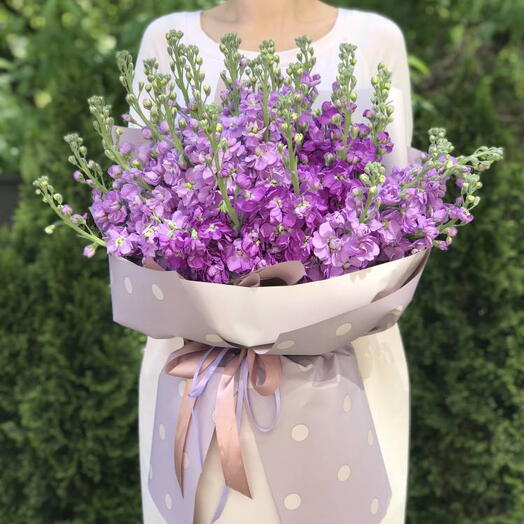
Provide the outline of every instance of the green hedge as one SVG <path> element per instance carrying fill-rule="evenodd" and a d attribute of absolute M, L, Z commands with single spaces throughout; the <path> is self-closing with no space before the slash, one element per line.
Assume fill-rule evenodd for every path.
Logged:
<path fill-rule="evenodd" d="M 5 173 L 19 168 L 23 182 L 21 197 L 11 231 L 1 231 L 0 275 L 0 522 L 7 524 L 127 524 L 141 522 L 138 452 L 137 401 L 138 374 L 144 338 L 111 322 L 107 262 L 101 254 L 90 261 L 81 256 L 82 242 L 60 227 L 50 238 L 41 231 L 53 219 L 35 195 L 30 181 L 42 174 L 49 174 L 71 202 L 84 207 L 82 191 L 70 184 L 72 169 L 66 162 L 68 151 L 62 135 L 77 130 L 85 137 L 90 150 L 99 152 L 86 101 L 90 95 L 104 93 L 120 113 L 126 109 L 115 68 L 114 51 L 125 47 L 136 53 L 142 31 L 150 19 L 172 9 L 190 7 L 188 2 L 159 1 L 133 2 L 48 0 L 10 4 L 24 7 L 0 8 L 0 21 L 4 38 L 0 38 L 0 50 L 6 62 L 0 62 L 0 116 L 0 156 Z M 12 114 L 15 100 L 17 112 Z"/>
<path fill-rule="evenodd" d="M 92 94 L 105 94 L 119 112 L 125 109 L 114 66 L 114 50 L 124 47 L 136 52 L 142 29 L 151 18 L 176 9 L 203 7 L 213 2 L 152 0 L 135 2 L 49 0 L 18 2 L 7 0 L 0 11 L 0 109 L 0 173 L 19 171 L 23 179 L 21 200 L 11 230 L 0 231 L 0 520 L 9 524 L 81 524 L 98 523 L 127 524 L 141 521 L 137 448 L 137 381 L 143 338 L 112 323 L 108 293 L 107 267 L 103 255 L 89 261 L 80 256 L 81 242 L 62 229 L 49 238 L 41 233 L 51 217 L 32 192 L 31 181 L 40 174 L 49 174 L 72 202 L 82 206 L 83 196 L 69 184 L 71 172 L 62 135 L 76 129 L 86 137 L 88 147 L 98 154 L 85 100 Z M 434 253 L 414 303 L 401 322 L 409 362 L 412 388 L 412 442 L 410 476 L 409 522 L 415 524 L 521 524 L 524 513 L 524 407 L 523 304 L 523 213 L 524 201 L 522 105 L 524 97 L 522 3 L 509 0 L 362 0 L 339 3 L 379 11 L 397 20 L 405 31 L 412 62 L 416 124 L 415 145 L 425 146 L 425 129 L 438 124 L 448 128 L 451 139 L 462 149 L 486 143 L 505 146 L 508 159 L 485 177 L 484 197 L 474 223 L 463 231 L 449 253 Z"/>

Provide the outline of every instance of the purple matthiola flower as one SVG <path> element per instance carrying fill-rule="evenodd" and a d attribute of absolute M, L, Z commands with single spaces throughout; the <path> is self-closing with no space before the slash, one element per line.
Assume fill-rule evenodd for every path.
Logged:
<path fill-rule="evenodd" d="M 113 165 L 109 167 L 107 171 L 110 176 L 115 179 L 119 177 L 122 172 L 122 170 L 121 166 L 117 165 Z"/>
<path fill-rule="evenodd" d="M 353 123 L 348 139 L 343 141 L 344 114 L 330 100 L 323 103 L 320 112 L 298 111 L 296 126 L 304 138 L 295 146 L 300 194 L 295 194 L 282 145 L 286 147 L 277 106 L 282 94 L 290 94 L 300 103 L 308 104 L 320 81 L 319 76 L 306 73 L 300 79 L 307 92 L 285 85 L 268 95 L 269 124 L 265 126 L 261 94 L 239 81 L 240 111 L 233 111 L 233 101 L 225 99 L 217 118 L 223 129 L 219 151 L 215 150 L 199 121 L 182 110 L 175 132 L 182 145 L 182 152 L 176 148 L 166 120 L 156 125 L 161 136 L 153 136 L 153 128 L 140 128 L 148 142 L 140 145 L 124 144 L 119 150 L 138 162 L 127 168 L 115 164 L 108 169 L 111 186 L 107 192 L 94 189 L 90 180 L 93 201 L 90 210 L 107 243 L 109 252 L 122 256 L 152 257 L 165 269 L 178 271 L 185 278 L 221 283 L 230 282 L 232 276 L 287 260 L 299 260 L 305 265 L 308 280 L 327 278 L 401 257 L 431 245 L 444 250 L 457 232 L 455 226 L 473 219 L 462 197 L 446 203 L 446 181 L 439 179 L 439 169 L 432 168 L 414 185 L 404 187 L 422 172 L 422 163 L 387 172 L 375 196 L 368 201 L 369 188 L 359 178 L 369 162 L 379 161 L 368 125 Z M 242 225 L 236 229 L 222 201 L 226 193 Z M 388 152 L 392 146 L 388 133 L 381 133 L 378 138 L 382 148 Z M 460 187 L 467 178 L 462 178 L 453 180 Z M 70 214 L 69 206 L 62 206 L 62 213 Z M 74 178 L 86 183 L 79 171 Z M 440 229 L 447 239 L 438 241 Z M 71 220 L 85 220 L 78 215 L 72 215 Z"/>
<path fill-rule="evenodd" d="M 339 113 L 333 104 L 329 101 L 325 101 L 322 105 L 322 110 L 321 114 L 319 118 L 319 122 L 323 125 L 330 125 L 332 122 L 332 117 Z"/>
<path fill-rule="evenodd" d="M 246 128 L 243 134 L 244 136 L 244 142 L 247 147 L 256 147 L 262 140 L 264 131 L 262 125 L 256 120 L 247 123 Z"/>
<path fill-rule="evenodd" d="M 260 207 L 261 203 L 264 198 L 266 194 L 267 188 L 261 185 L 260 185 L 251 189 L 246 189 L 242 191 L 237 198 L 236 202 L 237 208 L 244 212 L 251 213 Z"/>
<path fill-rule="evenodd" d="M 349 261 L 354 267 L 361 268 L 366 266 L 378 256 L 380 251 L 377 239 L 372 235 L 366 235 L 366 236 L 359 238 L 352 237 L 348 244 L 348 249 L 350 256 Z"/>
<path fill-rule="evenodd" d="M 139 236 L 135 233 L 129 234 L 126 228 L 116 228 L 109 231 L 107 239 L 106 238 L 108 252 L 117 256 L 127 257 L 134 253 L 136 244 L 139 240 Z"/>
<path fill-rule="evenodd" d="M 155 186 L 159 184 L 162 178 L 162 173 L 157 171 L 161 171 L 160 169 L 156 168 L 157 169 L 153 168 L 155 169 L 144 171 L 143 174 L 143 180 L 148 184 Z"/>
<path fill-rule="evenodd" d="M 349 253 L 346 239 L 341 238 L 329 224 L 325 221 L 313 235 L 312 242 L 314 253 L 321 261 L 328 265 L 341 268 L 346 261 Z"/>
<path fill-rule="evenodd" d="M 225 247 L 225 261 L 229 270 L 233 272 L 241 274 L 250 271 L 254 265 L 255 261 L 244 252 L 242 248 L 242 243 L 241 239 L 235 239 L 232 244 Z"/>
<path fill-rule="evenodd" d="M 224 131 L 224 135 L 228 138 L 234 138 L 236 139 L 241 137 L 244 131 L 245 127 L 246 119 L 245 115 L 242 114 L 238 116 L 223 116 L 221 119 L 221 123 L 223 127 Z"/>
<path fill-rule="evenodd" d="M 261 108 L 260 98 L 258 94 L 252 93 L 248 93 L 242 100 L 240 104 L 240 113 L 251 119 L 251 118 L 260 116 Z"/>
<path fill-rule="evenodd" d="M 262 144 L 256 146 L 253 153 L 245 158 L 246 164 L 258 171 L 261 171 L 265 169 L 269 166 L 275 164 L 279 158 L 278 154 L 274 146 L 266 144 Z"/>
<path fill-rule="evenodd" d="M 119 224 L 123 223 L 127 216 L 127 212 L 124 201 L 118 191 L 113 190 L 105 194 L 102 201 L 102 206 L 103 210 L 106 214 L 108 222 L 112 224 Z"/>
<path fill-rule="evenodd" d="M 395 245 L 400 240 L 402 233 L 401 223 L 402 221 L 402 216 L 398 210 L 393 209 L 385 211 L 381 216 L 382 226 L 378 231 L 378 234 L 384 244 L 389 245 Z"/>

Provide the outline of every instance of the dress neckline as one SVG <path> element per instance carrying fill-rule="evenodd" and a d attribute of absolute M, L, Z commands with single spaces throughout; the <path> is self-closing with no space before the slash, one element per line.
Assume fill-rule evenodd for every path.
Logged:
<path fill-rule="evenodd" d="M 186 30 L 191 39 L 197 42 L 200 50 L 208 55 L 213 56 L 221 60 L 223 59 L 222 55 L 219 49 L 219 43 L 214 40 L 203 30 L 201 22 L 201 16 L 202 10 L 186 11 Z M 312 42 L 312 46 L 316 57 L 326 49 L 332 49 L 332 42 L 338 41 L 337 37 L 339 30 L 342 25 L 343 14 L 348 11 L 347 9 L 337 8 L 337 15 L 334 23 L 330 30 L 318 39 Z M 291 62 L 295 57 L 298 51 L 297 47 L 276 52 L 280 59 L 281 64 Z M 256 57 L 259 51 L 241 49 L 238 51 L 248 59 Z"/>

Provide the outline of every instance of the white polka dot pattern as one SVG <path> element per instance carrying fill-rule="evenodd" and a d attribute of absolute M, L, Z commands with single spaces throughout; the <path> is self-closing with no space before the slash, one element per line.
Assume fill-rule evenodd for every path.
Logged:
<path fill-rule="evenodd" d="M 343 465 L 338 471 L 337 477 L 340 482 L 344 482 L 348 480 L 351 475 L 351 468 L 347 465 Z"/>
<path fill-rule="evenodd" d="M 352 324 L 348 322 L 341 325 L 337 328 L 335 333 L 337 337 L 343 336 L 348 334 L 352 328 Z"/>
<path fill-rule="evenodd" d="M 161 440 L 165 440 L 166 434 L 165 428 L 164 424 L 161 423 L 159 426 L 159 436 Z"/>
<path fill-rule="evenodd" d="M 300 506 L 302 501 L 300 495 L 299 495 L 295 493 L 291 493 L 286 496 L 284 500 L 284 504 L 285 508 L 292 511 L 298 509 Z"/>
<path fill-rule="evenodd" d="M 165 504 L 167 508 L 167 509 L 171 510 L 173 506 L 172 502 L 172 498 L 170 494 L 168 492 L 165 496 Z"/>
<path fill-rule="evenodd" d="M 153 284 L 151 288 L 153 294 L 156 299 L 160 301 L 164 300 L 164 294 L 162 290 L 157 284 Z"/>
<path fill-rule="evenodd" d="M 376 498 L 375 498 L 371 501 L 370 510 L 371 514 L 375 515 L 378 513 L 379 507 L 379 500 Z"/>
<path fill-rule="evenodd" d="M 286 350 L 291 348 L 295 345 L 295 341 L 293 340 L 286 340 L 281 342 L 276 345 L 276 349 L 281 350 Z"/>
<path fill-rule="evenodd" d="M 307 439 L 309 435 L 309 429 L 306 425 L 302 424 L 297 424 L 299 425 L 295 425 L 292 429 L 292 439 L 298 442 L 301 442 Z"/>
<path fill-rule="evenodd" d="M 352 406 L 351 397 L 348 395 L 347 394 L 344 398 L 343 403 L 343 409 L 346 413 L 350 411 Z"/>
<path fill-rule="evenodd" d="M 394 314 L 400 316 L 404 310 L 404 307 L 402 306 L 398 306 L 394 308 L 392 312 Z"/>

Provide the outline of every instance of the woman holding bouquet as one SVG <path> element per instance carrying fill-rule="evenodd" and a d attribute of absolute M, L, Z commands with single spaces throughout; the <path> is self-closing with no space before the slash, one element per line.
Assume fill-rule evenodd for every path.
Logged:
<path fill-rule="evenodd" d="M 378 14 L 354 9 L 337 9 L 316 0 L 228 0 L 215 8 L 205 11 L 171 13 L 152 21 L 144 32 L 136 62 L 135 87 L 144 80 L 143 59 L 156 58 L 161 72 L 170 73 L 165 34 L 171 29 L 183 30 L 185 43 L 198 45 L 206 74 L 206 83 L 212 88 L 211 99 L 217 100 L 222 87 L 219 73 L 223 68 L 223 57 L 219 48 L 219 40 L 224 33 L 235 32 L 242 38 L 241 53 L 249 59 L 257 55 L 259 42 L 268 39 L 274 40 L 282 69 L 294 60 L 297 51 L 294 38 L 304 34 L 311 39 L 317 60 L 314 72 L 321 75 L 317 104 L 329 98 L 332 84 L 336 76 L 338 48 L 343 41 L 357 45 L 356 90 L 369 90 L 371 77 L 381 61 L 392 73 L 392 95 L 395 107 L 395 147 L 410 146 L 413 126 L 412 118 L 410 81 L 405 42 L 402 32 L 394 22 Z M 384 524 L 403 524 L 405 517 L 409 430 L 409 382 L 401 336 L 397 324 L 386 331 L 358 339 L 354 345 L 393 493 Z M 140 375 L 139 412 L 139 428 L 144 524 L 160 524 L 164 521 L 150 497 L 147 479 L 158 377 L 169 354 L 181 346 L 182 339 L 157 340 L 149 338 L 145 348 Z M 242 425 L 241 437 L 254 496 L 251 500 L 232 490 L 219 522 L 223 524 L 275 524 L 279 522 L 261 464 L 256 458 L 256 449 L 249 425 Z M 222 487 L 216 451 L 206 465 L 198 493 L 195 524 L 210 523 Z M 139 123 L 140 117 L 131 109 L 131 116 Z"/>

